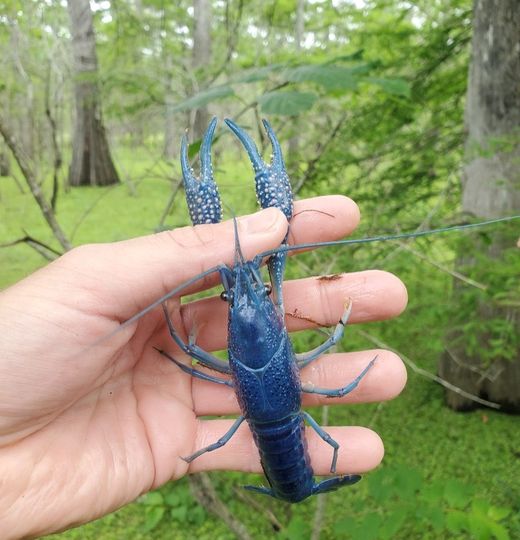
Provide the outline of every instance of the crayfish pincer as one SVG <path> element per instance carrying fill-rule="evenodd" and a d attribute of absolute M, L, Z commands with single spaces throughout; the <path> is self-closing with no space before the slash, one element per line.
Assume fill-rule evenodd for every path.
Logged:
<path fill-rule="evenodd" d="M 300 379 L 300 369 L 318 358 L 340 340 L 351 311 L 350 302 L 331 336 L 322 345 L 307 353 L 295 355 L 284 321 L 282 286 L 286 255 L 284 238 L 280 251 L 272 253 L 268 263 L 271 285 L 266 285 L 260 276 L 261 255 L 250 261 L 244 260 L 235 224 L 235 258 L 233 266 L 221 265 L 218 270 L 224 290 L 221 296 L 229 305 L 228 322 L 228 363 L 199 347 L 191 337 L 186 344 L 174 327 L 164 306 L 164 311 L 170 335 L 181 349 L 204 366 L 222 374 L 229 374 L 231 379 L 220 378 L 184 365 L 164 351 L 160 352 L 193 377 L 233 387 L 242 413 L 219 440 L 183 459 L 189 462 L 226 444 L 244 421 L 248 423 L 259 451 L 261 463 L 270 487 L 244 486 L 249 490 L 291 502 L 298 502 L 312 495 L 331 491 L 358 481 L 361 477 L 355 474 L 333 477 L 316 483 L 307 448 L 305 436 L 305 422 L 333 449 L 330 472 L 335 473 L 339 445 L 310 415 L 301 409 L 302 392 L 334 397 L 344 396 L 354 390 L 375 362 L 374 357 L 357 377 L 342 388 L 330 389 L 302 386 Z M 282 210 L 289 221 L 293 212 L 293 198 L 279 143 L 268 121 L 263 122 L 273 149 L 271 164 L 264 163 L 253 140 L 233 121 L 225 121 L 246 149 L 254 168 L 257 197 L 262 208 L 274 206 Z M 221 204 L 211 166 L 211 144 L 217 122 L 213 118 L 202 142 L 200 160 L 200 178 L 196 177 L 188 164 L 186 136 L 182 141 L 181 162 L 189 211 L 193 224 L 216 223 L 221 219 Z"/>

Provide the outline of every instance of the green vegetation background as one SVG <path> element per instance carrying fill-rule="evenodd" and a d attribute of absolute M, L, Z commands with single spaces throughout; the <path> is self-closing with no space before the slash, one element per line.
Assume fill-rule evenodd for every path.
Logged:
<path fill-rule="evenodd" d="M 343 17 L 326 3 L 308 3 L 308 26 L 316 29 L 317 40 L 329 26 L 349 40 L 332 39 L 298 54 L 286 37 L 292 30 L 293 1 L 248 3 L 246 19 L 273 37 L 265 49 L 260 35 L 238 41 L 236 55 L 210 92 L 196 94 L 184 75 L 173 70 L 179 139 L 187 122 L 181 122 L 184 112 L 206 104 L 221 117 L 234 115 L 247 104 L 269 117 L 284 144 L 298 133 L 298 153 L 287 161 L 294 182 L 305 178 L 300 197 L 338 193 L 351 196 L 359 203 L 363 218 L 358 236 L 459 223 L 460 179 L 465 136 L 463 116 L 471 34 L 471 0 L 370 1 L 370 10 L 352 9 Z M 328 424 L 366 424 L 382 434 L 387 452 L 382 467 L 357 485 L 327 496 L 321 538 L 386 539 L 520 539 L 520 432 L 518 418 L 483 409 L 461 415 L 443 407 L 443 389 L 409 367 L 409 382 L 403 394 L 393 402 L 330 408 Z M 105 120 L 113 132 L 113 152 L 124 183 L 111 188 L 82 188 L 59 193 L 57 217 L 74 245 L 90 242 L 111 242 L 154 232 L 179 171 L 177 162 L 160 160 L 164 108 L 164 57 L 150 45 L 160 42 L 175 59 L 190 56 L 183 32 L 162 37 L 163 19 L 155 17 L 163 9 L 164 19 L 188 27 L 191 22 L 184 2 L 157 5 L 151 0 L 139 18 L 125 2 L 108 20 L 100 7 L 96 21 Z M 408 287 L 410 301 L 407 311 L 397 320 L 349 327 L 341 346 L 346 350 L 367 349 L 382 341 L 422 370 L 434 375 L 448 326 L 462 325 L 468 351 L 479 347 L 478 332 L 489 333 L 487 358 L 511 357 L 519 341 L 501 321 L 489 321 L 487 328 L 475 328 L 471 309 L 482 299 L 505 299 L 518 286 L 519 264 L 508 251 L 492 267 L 478 255 L 496 229 L 481 232 L 420 239 L 405 246 L 393 243 L 321 250 L 291 259 L 288 277 L 378 268 L 396 273 Z M 204 513 L 191 497 L 185 480 L 170 485 L 103 519 L 55 537 L 67 539 L 224 539 L 234 537 L 220 520 Z M 236 494 L 235 486 L 262 480 L 232 472 L 211 475 L 223 500 L 257 538 L 308 538 L 317 505 L 316 497 L 292 507 L 257 496 L 258 504 L 272 509 L 283 529 L 277 533 L 263 513 L 255 511 Z M 39 27 L 49 24 L 62 41 L 61 29 L 67 26 L 67 14 L 60 3 L 25 3 L 11 0 L 5 4 L 15 14 L 33 6 L 38 16 L 19 18 L 20 31 L 27 39 L 24 54 L 42 124 L 45 80 L 42 40 L 49 38 Z M 256 209 L 251 167 L 227 136 L 215 143 L 215 175 L 227 207 L 240 214 Z M 52 245 L 53 239 L 25 186 L 22 194 L 11 178 L 0 178 L 0 245 L 28 233 Z M 0 249 L 0 287 L 8 286 L 44 264 L 40 256 L 26 245 Z M 445 269 L 456 270 L 489 286 L 485 293 L 469 286 L 462 305 L 449 304 L 454 279 Z M 0 90 L 7 89 L 20 117 L 27 113 L 15 96 L 23 96 L 25 81 L 8 71 Z M 181 192 L 166 223 L 171 227 L 189 224 Z M 308 350 L 324 337 L 310 331 L 295 337 L 296 351 Z M 215 25 L 214 55 L 219 60 L 225 57 L 227 38 L 221 25 Z M 38 171 L 45 193 L 50 194 L 50 156 L 45 156 Z M 456 252 L 462 248 L 474 255 L 472 267 L 456 267 Z M 72 102 L 70 91 L 62 96 L 63 117 Z M 0 34 L 0 43 L 8 47 L 10 38 Z M 224 16 L 216 9 L 215 22 Z M 69 147 L 64 133 L 63 152 Z"/>
<path fill-rule="evenodd" d="M 371 425 L 385 440 L 386 456 L 380 471 L 368 475 L 359 485 L 328 495 L 322 538 L 520 538 L 520 453 L 520 434 L 517 418 L 487 410 L 463 414 L 453 412 L 442 406 L 443 389 L 409 369 L 409 382 L 403 394 L 393 402 L 330 408 L 329 424 Z M 290 260 L 289 273 L 295 276 L 322 271 L 357 270 L 373 266 L 396 272 L 409 287 L 410 301 L 407 311 L 396 320 L 362 326 L 363 331 L 388 343 L 423 369 L 435 373 L 449 306 L 440 304 L 452 285 L 450 276 L 398 249 L 395 245 L 336 250 L 324 249 Z M 61 195 L 58 214 L 67 231 L 75 230 L 74 243 L 111 242 L 154 231 L 171 189 L 169 182 L 152 178 L 159 169 L 172 166 L 164 162 L 153 164 L 137 151 L 119 150 L 117 158 L 142 181 L 101 189 L 75 189 Z M 62 534 L 61 538 L 80 539 L 161 538 L 234 538 L 232 534 L 220 520 L 203 512 L 190 496 L 187 483 L 183 480 L 160 489 L 161 496 L 153 494 L 96 522 Z M 284 527 L 281 533 L 274 531 L 269 521 L 237 497 L 235 487 L 248 482 L 259 483 L 262 479 L 234 473 L 214 473 L 213 478 L 224 501 L 257 537 L 308 538 L 316 504 L 312 499 L 294 507 L 262 498 L 257 501 L 272 510 Z M 37 237 L 52 241 L 30 194 L 21 194 L 10 179 L 2 178 L 0 185 L 1 204 L 9 219 L 1 221 L 0 244 L 20 234 L 20 222 Z M 250 164 L 233 154 L 226 154 L 216 162 L 216 176 L 221 185 L 222 196 L 228 207 L 243 213 L 256 209 Z M 42 265 L 42 259 L 25 245 L 0 251 L 2 259 L 2 285 L 6 286 Z M 347 331 L 341 347 L 350 350 L 374 347 L 355 326 Z M 172 227 L 187 224 L 187 213 L 181 193 L 167 222 Z M 296 336 L 296 350 L 307 350 L 323 338 L 315 331 Z M 423 241 L 436 246 L 437 253 L 449 252 L 450 240 L 433 238 Z M 495 536 L 491 535 L 489 522 L 500 529 Z M 471 517 L 472 529 L 460 514 Z M 485 525 L 478 525 L 481 514 Z M 381 250 L 387 254 L 380 261 Z"/>

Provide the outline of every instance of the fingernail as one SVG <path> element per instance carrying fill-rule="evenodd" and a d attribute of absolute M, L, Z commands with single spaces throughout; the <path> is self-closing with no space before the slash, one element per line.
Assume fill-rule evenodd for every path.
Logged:
<path fill-rule="evenodd" d="M 239 219 L 240 228 L 249 234 L 264 234 L 279 227 L 283 215 L 277 208 L 268 208 L 254 214 L 241 217 Z"/>

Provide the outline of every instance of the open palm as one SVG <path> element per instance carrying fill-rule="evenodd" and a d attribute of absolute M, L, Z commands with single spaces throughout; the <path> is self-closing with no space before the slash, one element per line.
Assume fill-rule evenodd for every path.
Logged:
<path fill-rule="evenodd" d="M 2 337 L 0 371 L 0 529 L 10 537 L 42 535 L 97 518 L 131 501 L 141 494 L 190 472 L 214 469 L 261 471 L 249 430 L 245 424 L 225 447 L 202 456 L 189 465 L 179 458 L 217 440 L 228 428 L 232 420 L 201 420 L 200 416 L 239 413 L 235 396 L 229 388 L 191 378 L 155 351 L 154 346 L 168 351 L 180 361 L 188 361 L 168 337 L 161 310 L 152 311 L 133 324 L 121 328 L 121 323 L 173 288 L 206 269 L 221 263 L 232 264 L 234 252 L 233 227 L 231 221 L 216 225 L 189 227 L 120 243 L 79 247 L 0 295 L 0 330 Z M 349 297 L 353 302 L 352 322 L 384 319 L 398 314 L 406 304 L 406 291 L 398 279 L 384 272 L 367 271 L 324 282 L 311 278 L 285 284 L 286 313 L 296 315 L 286 318 L 290 329 L 297 330 L 317 324 L 335 325 Z M 293 243 L 338 239 L 354 229 L 360 216 L 353 202 L 343 197 L 324 197 L 297 202 L 291 232 Z M 184 333 L 196 330 L 198 344 L 209 351 L 226 347 L 226 303 L 215 297 L 180 305 L 178 298 L 167 304 L 175 326 Z M 368 429 L 357 427 L 328 428 L 341 447 L 337 473 L 363 472 L 376 466 L 384 455 L 380 438 Z M 398 357 L 382 350 L 375 366 L 353 394 L 327 403 L 384 400 L 398 395 L 407 377 Z M 279 245 L 288 226 L 280 211 L 270 209 L 238 220 L 241 245 L 246 257 Z M 374 355 L 374 351 L 328 355 L 302 371 L 302 381 L 333 388 L 354 379 Z M 308 431 L 311 458 L 316 474 L 328 474 L 331 456 L 330 448 Z M 185 292 L 201 290 L 219 282 L 216 273 Z M 313 395 L 306 403 L 315 405 L 322 399 Z"/>

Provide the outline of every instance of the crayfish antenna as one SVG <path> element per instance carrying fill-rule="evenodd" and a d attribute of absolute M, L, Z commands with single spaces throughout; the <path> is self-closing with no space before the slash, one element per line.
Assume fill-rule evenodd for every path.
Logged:
<path fill-rule="evenodd" d="M 237 266 L 238 264 L 245 265 L 245 259 L 242 252 L 239 238 L 238 229 L 238 223 L 236 218 L 237 217 L 233 215 L 234 238 L 235 240 L 235 257 L 234 266 Z"/>

